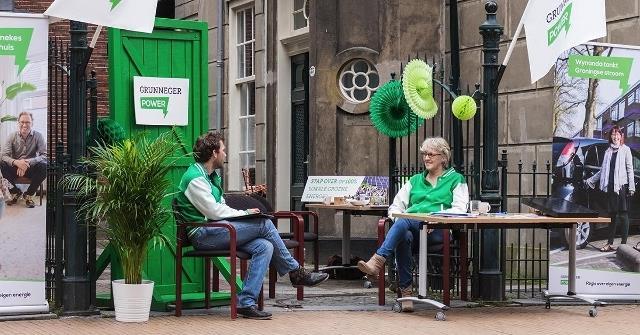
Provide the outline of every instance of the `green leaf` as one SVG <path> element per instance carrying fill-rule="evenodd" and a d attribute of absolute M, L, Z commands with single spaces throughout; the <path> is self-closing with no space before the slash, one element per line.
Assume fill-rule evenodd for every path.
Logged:
<path fill-rule="evenodd" d="M 5 97 L 9 100 L 13 100 L 18 94 L 23 92 L 34 91 L 36 90 L 36 86 L 32 84 L 25 82 L 18 82 L 7 87 L 5 93 Z"/>
<path fill-rule="evenodd" d="M 10 121 L 17 121 L 17 118 L 14 116 L 10 115 L 7 115 L 0 117 L 0 123 Z"/>

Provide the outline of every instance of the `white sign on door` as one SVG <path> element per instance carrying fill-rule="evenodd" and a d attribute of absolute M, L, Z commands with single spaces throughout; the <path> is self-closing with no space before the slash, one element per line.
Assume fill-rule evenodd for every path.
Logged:
<path fill-rule="evenodd" d="M 189 81 L 189 79 L 183 78 L 172 78 L 144 77 L 134 76 L 134 94 L 135 116 L 136 124 L 149 125 L 176 125 L 183 126 L 188 124 Z"/>

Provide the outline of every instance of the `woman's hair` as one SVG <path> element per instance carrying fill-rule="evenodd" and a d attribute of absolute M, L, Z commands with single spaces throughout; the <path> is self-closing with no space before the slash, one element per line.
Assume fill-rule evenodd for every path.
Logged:
<path fill-rule="evenodd" d="M 450 147 L 448 143 L 444 138 L 440 137 L 432 137 L 425 139 L 420 148 L 420 152 L 434 151 L 442 154 L 446 161 L 444 165 L 446 168 L 451 158 L 451 151 Z"/>
<path fill-rule="evenodd" d="M 221 142 L 225 140 L 221 132 L 217 132 L 209 131 L 198 138 L 195 143 L 193 149 L 193 155 L 196 162 L 203 163 L 207 162 L 212 156 L 214 151 L 218 151 L 221 146 Z"/>
<path fill-rule="evenodd" d="M 615 125 L 616 126 L 613 126 L 608 135 L 608 141 L 610 144 L 613 143 L 612 138 L 613 133 L 616 132 L 620 134 L 621 136 L 621 141 L 620 139 L 621 144 L 624 144 L 624 137 L 625 139 L 624 133 L 619 126 Z"/>

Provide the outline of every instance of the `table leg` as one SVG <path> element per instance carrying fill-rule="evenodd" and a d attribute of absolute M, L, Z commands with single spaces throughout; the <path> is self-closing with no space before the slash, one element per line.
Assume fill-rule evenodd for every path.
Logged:
<path fill-rule="evenodd" d="M 443 298 L 443 304 L 450 305 L 450 251 L 450 234 L 449 229 L 443 229 L 443 261 L 442 276 Z"/>
<path fill-rule="evenodd" d="M 428 251 L 427 244 L 427 227 L 423 224 L 420 231 L 419 252 L 419 273 L 418 280 L 419 284 L 418 293 L 420 298 L 426 298 L 427 294 L 428 285 L 427 278 L 427 255 Z"/>
<path fill-rule="evenodd" d="M 344 210 L 343 213 L 343 221 L 342 244 L 342 260 L 343 266 L 350 266 L 351 253 L 350 248 L 350 238 L 351 216 L 351 211 Z"/>
<path fill-rule="evenodd" d="M 460 269 L 459 273 L 460 277 L 460 290 L 461 300 L 468 301 L 467 291 L 468 285 L 467 276 L 468 278 L 468 266 L 467 268 L 468 260 L 468 253 L 467 234 L 467 230 L 459 231 L 460 237 L 459 239 L 460 243 Z"/>
<path fill-rule="evenodd" d="M 577 223 L 571 225 L 570 231 L 569 246 L 569 252 L 568 275 L 568 290 L 567 295 L 575 295 L 576 290 L 575 288 L 576 266 L 576 241 L 577 227 Z"/>

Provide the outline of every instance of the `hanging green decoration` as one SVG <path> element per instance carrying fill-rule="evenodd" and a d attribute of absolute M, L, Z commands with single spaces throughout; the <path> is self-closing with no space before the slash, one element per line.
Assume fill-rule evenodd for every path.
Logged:
<path fill-rule="evenodd" d="M 475 115 L 477 107 L 475 100 L 471 97 L 466 95 L 461 95 L 454 99 L 452 106 L 452 112 L 454 116 L 461 120 L 465 121 L 471 119 Z"/>
<path fill-rule="evenodd" d="M 437 113 L 438 107 L 433 97 L 433 86 L 432 69 L 428 64 L 423 61 L 415 58 L 406 65 L 403 74 L 402 83 L 405 99 L 413 112 L 420 117 L 427 119 L 434 117 Z"/>
<path fill-rule="evenodd" d="M 107 145 L 111 145 L 120 142 L 124 140 L 126 135 L 125 131 L 121 125 L 114 120 L 109 118 L 102 118 L 97 120 L 97 132 L 98 136 L 96 140 L 103 143 Z"/>
<path fill-rule="evenodd" d="M 381 133 L 389 137 L 400 137 L 408 135 L 415 131 L 424 121 L 411 112 L 411 109 L 407 103 L 403 94 L 401 82 L 396 80 L 392 80 L 377 89 L 370 102 L 370 118 L 375 128 Z"/>

